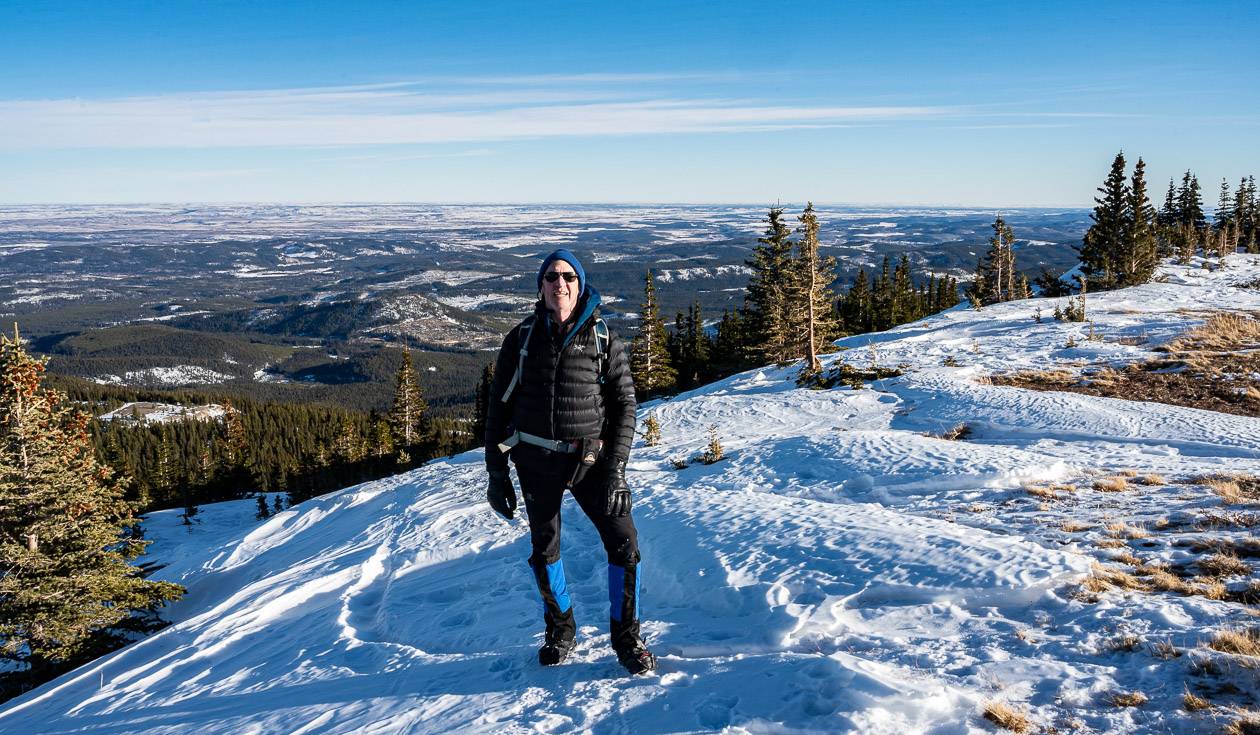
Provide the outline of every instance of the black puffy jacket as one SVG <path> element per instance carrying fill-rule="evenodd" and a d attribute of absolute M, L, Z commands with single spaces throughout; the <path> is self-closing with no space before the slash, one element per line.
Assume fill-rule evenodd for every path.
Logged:
<path fill-rule="evenodd" d="M 635 394 L 625 345 L 610 328 L 606 357 L 599 355 L 594 327 L 600 296 L 590 287 L 575 308 L 579 314 L 571 331 L 561 336 L 552 325 L 549 312 L 541 301 L 536 303 L 532 331 L 520 323 L 507 334 L 497 358 L 494 381 L 488 403 L 485 440 L 487 469 L 507 469 L 507 459 L 496 445 L 516 430 L 549 439 L 570 440 L 599 436 L 604 442 L 602 462 L 627 460 L 635 429 Z M 519 470 L 547 470 L 555 467 L 556 457 L 545 450 L 522 442 L 510 451 Z M 528 351 L 520 379 L 506 404 L 501 400 L 518 367 L 520 343 L 526 331 L 530 332 Z"/>

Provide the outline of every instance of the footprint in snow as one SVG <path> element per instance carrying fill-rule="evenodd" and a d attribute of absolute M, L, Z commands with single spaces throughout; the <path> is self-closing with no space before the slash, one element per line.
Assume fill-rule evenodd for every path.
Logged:
<path fill-rule="evenodd" d="M 724 728 L 730 725 L 733 715 L 733 709 L 739 701 L 738 697 L 724 697 L 716 696 L 707 700 L 697 708 L 697 721 L 702 727 L 714 730 Z"/>

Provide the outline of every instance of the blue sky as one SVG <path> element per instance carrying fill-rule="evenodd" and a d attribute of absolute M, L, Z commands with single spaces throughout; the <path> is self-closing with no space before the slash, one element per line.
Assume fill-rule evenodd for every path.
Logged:
<path fill-rule="evenodd" d="M 0 202 L 420 201 L 425 202 L 800 202 L 1054 207 L 1088 205 L 1116 150 L 1145 159 L 1158 198 L 1169 177 L 1193 168 L 1213 205 L 1222 176 L 1233 182 L 1260 169 L 1259 2 L 851 3 L 635 3 L 213 2 L 0 2 Z"/>

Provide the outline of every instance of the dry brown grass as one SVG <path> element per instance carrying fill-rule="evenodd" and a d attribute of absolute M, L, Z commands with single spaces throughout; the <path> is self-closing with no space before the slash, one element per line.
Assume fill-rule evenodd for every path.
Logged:
<path fill-rule="evenodd" d="M 1241 313 L 1227 313 L 1211 316 L 1201 327 L 1189 331 L 1161 348 L 1167 356 L 1118 369 L 1105 366 L 1088 367 L 1079 374 L 1061 370 L 993 376 L 992 383 L 1036 390 L 1065 391 L 1133 400 L 1151 401 L 1248 416 L 1260 416 L 1260 382 L 1253 377 L 1260 369 L 1260 351 L 1246 348 L 1260 345 L 1260 320 Z"/>
<path fill-rule="evenodd" d="M 1129 692 L 1117 692 L 1109 695 L 1108 700 L 1114 707 L 1136 707 L 1144 704 L 1150 700 L 1146 695 L 1138 691 L 1133 691 Z"/>
<path fill-rule="evenodd" d="M 1141 559 L 1136 556 L 1131 552 L 1126 550 L 1112 557 L 1111 561 L 1138 568 L 1138 572 L 1140 575 L 1143 564 Z"/>
<path fill-rule="evenodd" d="M 1186 711 L 1193 712 L 1209 709 L 1213 706 L 1207 699 L 1200 697 L 1188 691 L 1184 692 L 1182 700 L 1182 706 Z"/>
<path fill-rule="evenodd" d="M 1135 634 L 1123 634 L 1107 640 L 1103 645 L 1103 650 L 1109 652 L 1131 652 L 1139 650 L 1142 646 L 1143 641 L 1141 637 Z"/>
<path fill-rule="evenodd" d="M 965 440 L 971 436 L 973 429 L 967 423 L 959 423 L 942 432 L 938 437 L 942 439 L 952 441 L 960 441 Z"/>
<path fill-rule="evenodd" d="M 1161 660 L 1169 660 L 1182 657 L 1182 651 L 1169 641 L 1165 640 L 1149 644 L 1148 649 L 1152 657 Z"/>
<path fill-rule="evenodd" d="M 1228 589 L 1224 584 L 1211 578 L 1199 578 L 1194 581 L 1200 583 L 1187 589 L 1190 590 L 1189 594 L 1193 594 L 1201 596 L 1207 599 L 1220 601 L 1228 599 Z"/>
<path fill-rule="evenodd" d="M 985 705 L 983 714 L 984 718 L 1000 727 L 1015 733 L 1027 733 L 1031 729 L 1032 724 L 1027 715 L 1003 703 L 997 702 L 990 702 Z"/>
<path fill-rule="evenodd" d="M 1079 584 L 1085 590 L 1095 593 L 1100 593 L 1114 588 L 1136 590 L 1145 590 L 1150 588 L 1143 580 L 1136 576 L 1123 571 L 1110 568 L 1095 564 L 1090 575 Z"/>
<path fill-rule="evenodd" d="M 1260 557 L 1260 537 L 1248 537 L 1240 540 L 1224 538 L 1193 539 L 1189 543 L 1189 548 L 1196 552 L 1203 553 L 1209 552 L 1227 554 L 1231 554 L 1238 557 L 1249 557 L 1253 558 Z"/>
<path fill-rule="evenodd" d="M 1173 353 L 1210 350 L 1215 351 L 1231 351 L 1260 342 L 1260 321 L 1236 312 L 1226 312 L 1213 315 L 1202 325 L 1187 332 L 1166 344 L 1164 350 Z"/>
<path fill-rule="evenodd" d="M 1260 478 L 1242 474 L 1218 474 L 1191 479 L 1196 483 L 1207 487 L 1220 497 L 1224 505 L 1231 505 L 1253 503 L 1260 502 Z"/>
<path fill-rule="evenodd" d="M 1122 492 L 1129 489 L 1129 484 L 1127 479 L 1122 476 L 1112 476 L 1094 481 L 1093 485 L 1093 489 L 1100 492 Z"/>
<path fill-rule="evenodd" d="M 1217 553 L 1197 560 L 1197 566 L 1204 575 L 1217 578 L 1249 575 L 1252 570 L 1251 566 L 1234 555 L 1227 553 Z"/>
<path fill-rule="evenodd" d="M 1096 546 L 1106 549 L 1121 548 L 1127 548 L 1127 542 L 1123 540 L 1111 538 L 1113 539 L 1101 539 L 1096 542 Z"/>
<path fill-rule="evenodd" d="M 1166 478 L 1161 475 L 1153 473 L 1138 476 L 1133 480 L 1136 484 L 1146 486 L 1160 486 L 1168 484 Z"/>
<path fill-rule="evenodd" d="M 1094 527 L 1092 524 L 1074 520 L 1068 520 L 1061 524 L 1060 529 L 1069 533 L 1074 533 L 1086 531 Z"/>
<path fill-rule="evenodd" d="M 1026 493 L 1032 496 L 1042 498 L 1048 500 L 1058 500 L 1061 496 L 1053 488 L 1043 485 L 1037 485 L 1027 485 L 1023 488 Z"/>
<path fill-rule="evenodd" d="M 1177 576 L 1163 569 L 1155 569 L 1149 576 L 1149 581 L 1153 589 L 1160 591 L 1177 592 L 1185 592 L 1186 588 L 1185 583 Z"/>
<path fill-rule="evenodd" d="M 1241 712 L 1240 718 L 1227 724 L 1223 731 L 1224 735 L 1260 735 L 1260 714 L 1249 712 Z"/>
<path fill-rule="evenodd" d="M 1145 530 L 1132 526 L 1122 522 L 1113 522 L 1107 525 L 1106 529 L 1113 538 L 1138 539 L 1145 538 L 1149 535 Z"/>
<path fill-rule="evenodd" d="M 1235 512 L 1221 513 L 1203 513 L 1197 517 L 1194 524 L 1197 529 L 1208 530 L 1223 528 L 1252 528 L 1260 526 L 1260 513 Z"/>
<path fill-rule="evenodd" d="M 1253 628 L 1251 629 L 1223 630 L 1216 633 L 1207 645 L 1214 650 L 1241 656 L 1260 657 L 1260 629 Z"/>

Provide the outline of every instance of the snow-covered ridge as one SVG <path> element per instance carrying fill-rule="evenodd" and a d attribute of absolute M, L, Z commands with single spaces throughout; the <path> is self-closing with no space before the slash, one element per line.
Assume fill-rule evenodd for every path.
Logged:
<path fill-rule="evenodd" d="M 1121 551 L 1098 547 L 1109 523 L 1149 530 L 1124 551 L 1180 564 L 1188 552 L 1165 538 L 1193 538 L 1193 513 L 1217 508 L 1220 499 L 1184 478 L 1227 470 L 1260 474 L 1260 420 L 1159 404 L 995 387 L 983 378 L 995 372 L 1146 359 L 1153 348 L 1222 309 L 1260 310 L 1260 292 L 1234 286 L 1260 276 L 1260 256 L 1233 256 L 1224 271 L 1166 266 L 1158 283 L 1089 297 L 1092 325 L 1054 322 L 1051 299 L 1015 302 L 973 311 L 963 307 L 885 333 L 849 338 L 824 366 L 901 366 L 905 373 L 860 390 L 796 388 L 797 366 L 754 370 L 639 410 L 659 417 L 664 440 L 652 448 L 637 441 L 628 470 L 642 546 L 644 628 L 661 661 L 659 676 L 627 680 L 607 649 L 604 557 L 596 533 L 572 503 L 566 503 L 564 557 L 580 630 L 578 650 L 565 666 L 543 670 L 533 660 L 541 628 L 525 525 L 500 521 L 485 506 L 482 455 L 473 451 L 399 476 L 331 493 L 257 523 L 252 500 L 203 508 L 201 524 L 187 531 L 174 511 L 153 514 L 145 524 L 158 577 L 186 584 L 190 593 L 167 612 L 173 626 L 0 707 L 0 731 L 113 733 L 734 732 L 991 733 L 980 714 L 986 701 L 1008 701 L 1048 729 L 1107 733 L 1215 732 L 1218 724 L 1179 708 L 1194 656 L 1165 660 L 1111 644 L 1120 635 L 1192 649 L 1210 629 L 1241 624 L 1237 606 L 1196 596 L 1112 592 L 1097 604 L 1073 595 L 1092 565 Z M 1165 483 L 1119 494 L 1089 490 L 1095 476 L 1120 470 L 1162 473 Z M 1077 486 L 1064 501 L 1033 499 L 1020 488 L 1030 482 Z M 727 457 L 711 466 L 694 462 L 713 426 Z M 1119 708 L 1106 701 L 1110 692 L 1131 690 L 1151 696 L 1142 709 Z M 968 442 L 937 438 L 963 421 L 974 430 Z M 1255 692 L 1255 673 L 1235 666 L 1236 687 Z M 1094 531 L 1065 531 L 1065 521 L 1080 522 Z"/>

